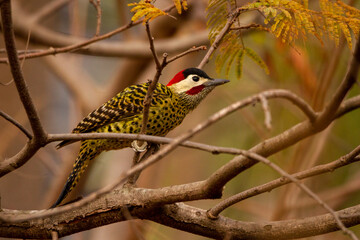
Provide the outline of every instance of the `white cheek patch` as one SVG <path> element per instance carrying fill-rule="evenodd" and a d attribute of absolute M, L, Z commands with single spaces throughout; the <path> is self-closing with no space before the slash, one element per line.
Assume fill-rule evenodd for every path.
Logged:
<path fill-rule="evenodd" d="M 199 77 L 199 81 L 195 82 L 192 78 L 194 76 L 198 76 L 196 75 L 189 75 L 187 78 L 179 82 L 172 85 L 171 86 L 172 89 L 174 89 L 174 91 L 179 93 L 186 92 L 194 87 L 202 85 L 203 83 L 207 81 L 207 79 L 205 78 Z"/>

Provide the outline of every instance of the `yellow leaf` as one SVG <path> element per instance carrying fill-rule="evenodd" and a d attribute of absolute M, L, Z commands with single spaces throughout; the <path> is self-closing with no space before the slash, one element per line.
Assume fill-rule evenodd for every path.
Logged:
<path fill-rule="evenodd" d="M 258 56 L 256 52 L 249 48 L 244 48 L 245 54 L 248 56 L 256 63 L 262 68 L 263 68 L 266 73 L 269 74 L 269 70 L 267 66 L 263 60 Z"/>
<path fill-rule="evenodd" d="M 151 3 L 148 3 L 143 0 L 142 0 L 138 3 L 131 3 L 127 5 L 130 6 L 134 6 L 130 11 L 135 13 L 131 19 L 133 22 L 138 20 L 143 17 L 144 17 L 143 21 L 144 25 L 147 21 L 150 21 L 154 19 L 159 16 L 166 15 L 168 14 L 152 5 Z"/>
<path fill-rule="evenodd" d="M 187 10 L 187 1 L 185 0 L 173 0 L 175 6 L 179 15 L 180 14 L 182 13 L 182 9 Z"/>
<path fill-rule="evenodd" d="M 241 79 L 242 75 L 243 63 L 244 55 L 244 51 L 245 50 L 241 49 L 238 54 L 238 56 L 236 60 L 237 60 L 236 63 L 236 68 L 237 78 L 240 79 Z"/>

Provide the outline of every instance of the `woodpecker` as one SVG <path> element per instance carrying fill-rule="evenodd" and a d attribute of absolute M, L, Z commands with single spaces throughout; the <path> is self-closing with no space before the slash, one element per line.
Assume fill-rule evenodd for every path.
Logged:
<path fill-rule="evenodd" d="M 217 86 L 229 82 L 229 80 L 221 79 L 214 79 L 210 77 L 202 70 L 195 68 L 188 68 L 176 74 L 166 86 L 158 82 L 155 88 L 150 106 L 146 134 L 160 136 L 164 136 L 171 130 L 180 124 L 188 113 L 198 106 L 201 100 Z M 73 129 L 72 133 L 87 133 L 94 132 L 103 133 L 107 132 L 120 133 L 139 133 L 142 125 L 143 115 L 143 102 L 149 86 L 149 83 L 130 86 L 89 114 Z M 52 208 L 58 206 L 63 201 L 76 185 L 91 160 L 98 156 L 101 152 L 106 151 L 131 147 L 131 140 L 106 139 L 81 140 L 80 150 L 72 170 L 62 191 L 57 201 L 53 204 Z M 60 148 L 73 142 L 72 140 L 65 140 L 58 144 L 56 148 Z"/>

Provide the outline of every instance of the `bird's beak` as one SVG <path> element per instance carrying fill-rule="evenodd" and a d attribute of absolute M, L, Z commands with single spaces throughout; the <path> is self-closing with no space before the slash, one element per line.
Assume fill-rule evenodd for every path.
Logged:
<path fill-rule="evenodd" d="M 202 84 L 206 87 L 211 86 L 216 86 L 224 84 L 229 82 L 229 80 L 223 79 L 210 79 L 206 82 Z"/>

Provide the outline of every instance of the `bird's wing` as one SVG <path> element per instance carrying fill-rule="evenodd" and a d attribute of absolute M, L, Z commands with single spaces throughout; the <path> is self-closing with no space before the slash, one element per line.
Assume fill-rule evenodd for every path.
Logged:
<path fill-rule="evenodd" d="M 88 115 L 73 129 L 72 133 L 86 133 L 91 132 L 97 129 L 110 123 L 120 121 L 123 119 L 131 117 L 138 114 L 142 113 L 143 109 L 143 103 L 149 84 L 145 82 L 145 84 L 131 86 L 125 89 L 107 102 L 102 105 Z M 167 87 L 163 85 L 158 83 L 158 84 L 153 93 L 153 99 L 162 99 L 171 98 L 171 91 Z M 65 140 L 58 144 L 56 148 L 60 148 L 73 142 L 74 141 L 69 140 Z M 157 103 L 153 100 L 152 105 L 153 106 Z"/>

